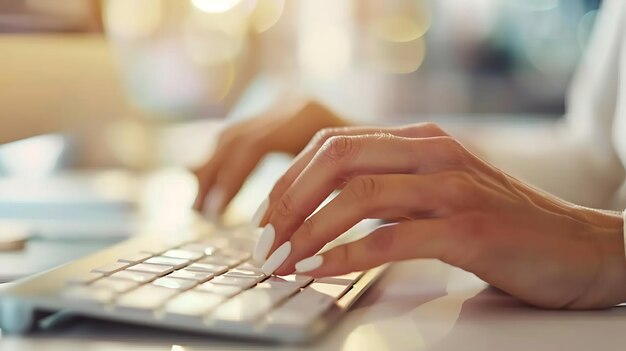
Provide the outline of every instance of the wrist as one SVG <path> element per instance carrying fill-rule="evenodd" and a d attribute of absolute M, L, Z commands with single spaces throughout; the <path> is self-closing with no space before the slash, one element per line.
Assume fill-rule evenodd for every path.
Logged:
<path fill-rule="evenodd" d="M 624 222 L 622 213 L 605 212 L 603 222 L 601 226 L 595 223 L 594 238 L 597 245 L 599 256 L 599 266 L 597 276 L 592 288 L 589 291 L 589 298 L 592 303 L 600 307 L 610 307 L 621 303 L 626 302 L 626 260 L 624 240 Z"/>

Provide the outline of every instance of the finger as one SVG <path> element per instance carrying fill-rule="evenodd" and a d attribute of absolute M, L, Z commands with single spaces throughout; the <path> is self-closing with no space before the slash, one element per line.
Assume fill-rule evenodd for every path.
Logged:
<path fill-rule="evenodd" d="M 295 180 L 309 163 L 325 142 L 332 137 L 337 136 L 351 136 L 381 134 L 386 133 L 400 137 L 413 138 L 421 138 L 443 136 L 448 136 L 440 127 L 433 123 L 419 123 L 413 125 L 398 127 L 354 127 L 326 128 L 317 133 L 303 150 L 294 160 L 292 164 L 286 172 L 278 180 L 271 191 L 269 197 L 269 203 L 275 203 L 271 200 L 279 199 Z M 260 217 L 255 224 L 262 226 L 266 225 L 268 217 L 269 211 L 264 214 L 259 214 L 254 217 Z"/>
<path fill-rule="evenodd" d="M 220 162 L 222 158 L 217 152 L 212 156 L 210 160 L 201 167 L 194 171 L 198 181 L 198 191 L 193 205 L 193 209 L 197 211 L 203 211 L 205 202 L 208 194 L 213 186 L 217 174 L 216 170 L 219 169 Z"/>
<path fill-rule="evenodd" d="M 412 139 L 389 136 L 334 137 L 329 140 L 280 199 L 276 201 L 269 211 L 268 223 L 270 223 L 275 234 L 275 240 L 270 248 L 271 252 L 288 240 L 291 235 L 302 223 L 339 184 L 359 175 L 393 173 L 400 174 L 429 173 L 456 168 L 461 164 L 460 153 L 452 149 L 451 139 L 447 137 L 416 139 Z"/>
<path fill-rule="evenodd" d="M 401 174 L 362 176 L 352 179 L 336 197 L 306 220 L 289 239 L 292 247 L 290 255 L 276 272 L 279 276 L 293 273 L 295 263 L 305 258 L 315 254 L 327 244 L 362 220 L 369 218 L 387 219 L 400 217 L 413 219 L 446 216 L 456 205 L 456 199 L 463 195 L 454 191 L 455 187 L 448 180 L 464 177 L 453 173 L 439 173 L 431 175 L 411 175 Z"/>
<path fill-rule="evenodd" d="M 219 192 L 214 204 L 212 206 L 216 215 L 222 214 L 225 209 L 239 191 L 244 182 L 256 167 L 261 159 L 266 154 L 266 149 L 260 141 L 249 141 L 241 145 L 235 150 L 229 152 L 229 157 L 218 172 L 214 186 Z"/>
<path fill-rule="evenodd" d="M 417 258 L 428 258 L 443 259 L 450 250 L 457 250 L 453 233 L 456 228 L 444 219 L 427 219 L 387 225 L 379 227 L 367 236 L 359 240 L 333 248 L 326 252 L 301 261 L 296 264 L 299 273 L 304 273 L 313 277 L 334 276 L 374 268 L 384 263 Z"/>

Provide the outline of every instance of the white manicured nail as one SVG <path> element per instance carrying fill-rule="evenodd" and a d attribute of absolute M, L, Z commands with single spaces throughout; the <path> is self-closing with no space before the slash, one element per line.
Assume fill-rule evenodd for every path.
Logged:
<path fill-rule="evenodd" d="M 262 265 L 265 261 L 274 242 L 275 238 L 275 230 L 272 224 L 266 225 L 258 239 L 255 249 L 253 253 L 253 259 L 257 265 Z"/>
<path fill-rule="evenodd" d="M 223 205 L 225 197 L 225 193 L 221 187 L 213 187 L 207 196 L 205 203 L 206 214 L 210 219 L 217 220 L 220 216 L 219 212 Z"/>
<path fill-rule="evenodd" d="M 258 227 L 260 226 L 260 223 L 264 216 L 267 211 L 269 204 L 269 200 L 266 198 L 260 205 L 254 214 L 252 218 L 251 223 L 253 226 Z"/>
<path fill-rule="evenodd" d="M 318 255 L 310 257 L 304 259 L 300 261 L 295 264 L 295 268 L 297 273 L 301 273 L 308 272 L 314 270 L 318 268 L 322 265 L 323 261 L 323 257 Z"/>
<path fill-rule="evenodd" d="M 267 275 L 271 275 L 275 270 L 279 268 L 289 255 L 291 251 L 291 243 L 288 241 L 283 244 L 270 256 L 262 267 L 263 272 Z"/>

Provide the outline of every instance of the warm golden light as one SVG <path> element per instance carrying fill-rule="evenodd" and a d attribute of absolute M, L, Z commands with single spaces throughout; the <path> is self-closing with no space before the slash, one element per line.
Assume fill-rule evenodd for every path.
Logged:
<path fill-rule="evenodd" d="M 163 15 L 162 2 L 151 0 L 135 0 L 131 1 L 121 0 L 109 0 L 105 2 L 103 14 L 105 25 L 109 34 L 119 38 L 134 39 L 149 36 L 155 32 L 161 23 Z"/>
<path fill-rule="evenodd" d="M 423 15 L 418 18 L 413 18 L 403 15 L 393 15 L 381 18 L 373 25 L 373 30 L 379 37 L 392 42 L 406 42 L 414 40 L 424 35 L 430 26 L 430 15 Z"/>
<path fill-rule="evenodd" d="M 426 53 L 425 40 L 421 37 L 416 40 L 408 42 L 399 42 L 401 43 L 387 42 L 379 43 L 372 49 L 373 62 L 374 66 L 384 73 L 406 74 L 414 72 L 419 69 L 424 59 Z"/>
<path fill-rule="evenodd" d="M 300 3 L 299 9 L 301 20 L 298 24 L 298 59 L 303 73 L 313 79 L 318 80 L 336 79 L 338 75 L 346 72 L 350 66 L 353 54 L 352 49 L 351 24 L 353 19 L 351 15 L 353 10 L 351 2 L 343 1 L 338 2 L 326 1 L 305 1 Z"/>
<path fill-rule="evenodd" d="M 209 13 L 222 13 L 227 12 L 231 10 L 237 6 L 242 0 L 192 0 L 192 4 L 197 8 L 204 12 Z"/>
<path fill-rule="evenodd" d="M 213 21 L 213 18 L 200 18 L 192 15 L 183 25 L 182 31 L 184 48 L 189 57 L 197 64 L 204 66 L 208 66 L 219 65 L 232 60 L 240 53 L 245 43 L 246 38 L 245 33 L 245 22 L 240 19 L 233 19 L 227 22 Z"/>
<path fill-rule="evenodd" d="M 268 30 L 277 23 L 283 12 L 285 0 L 258 0 L 250 19 L 250 26 L 255 32 L 260 33 Z"/>
<path fill-rule="evenodd" d="M 319 78 L 331 78 L 343 72 L 349 66 L 351 58 L 351 44 L 349 34 L 338 27 L 323 27 L 315 31 L 309 31 L 303 34 L 301 38 L 301 44 L 299 48 L 299 55 L 300 61 L 306 73 Z"/>

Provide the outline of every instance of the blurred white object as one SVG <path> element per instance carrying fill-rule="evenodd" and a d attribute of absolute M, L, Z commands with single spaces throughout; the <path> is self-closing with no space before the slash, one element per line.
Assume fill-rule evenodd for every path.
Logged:
<path fill-rule="evenodd" d="M 44 177 L 53 173 L 58 167 L 61 158 L 66 148 L 66 143 L 65 138 L 59 135 L 41 135 L 17 141 L 0 146 L 0 169 L 4 169 L 5 173 L 11 176 L 33 178 Z"/>
<path fill-rule="evenodd" d="M 30 232 L 29 227 L 19 222 L 0 220 L 0 252 L 5 251 L 13 251 L 20 250 L 24 249 L 26 242 L 30 236 Z"/>
<path fill-rule="evenodd" d="M 82 237 L 101 237 L 126 236 L 133 232 L 136 225 L 137 209 L 136 178 L 126 172 L 116 171 L 108 171 L 88 172 L 84 171 L 60 174 L 52 177 L 38 179 L 19 177 L 0 178 L 0 219 L 23 221 L 32 227 L 33 235 L 51 238 Z"/>

